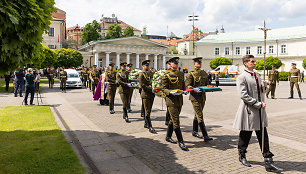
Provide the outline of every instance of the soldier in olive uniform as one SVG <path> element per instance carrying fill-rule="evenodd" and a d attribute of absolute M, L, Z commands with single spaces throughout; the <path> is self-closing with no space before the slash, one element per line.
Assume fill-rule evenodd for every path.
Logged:
<path fill-rule="evenodd" d="M 130 104 L 131 104 L 132 97 L 134 89 L 133 87 L 129 87 L 128 97 L 129 99 L 128 105 L 129 104 L 127 107 L 128 112 L 132 112 Z M 127 70 L 129 74 L 132 70 L 132 68 L 133 64 L 129 63 L 131 64 L 127 64 Z"/>
<path fill-rule="evenodd" d="M 121 69 L 118 73 L 117 72 L 116 79 L 119 84 L 119 91 L 120 97 L 122 101 L 123 109 L 123 119 L 128 123 L 130 123 L 129 118 L 128 120 L 127 108 L 129 105 L 129 89 L 131 86 L 131 85 L 128 81 L 128 71 L 126 69 L 126 62 L 120 63 Z"/>
<path fill-rule="evenodd" d="M 183 150 L 188 151 L 188 149 L 184 143 L 183 138 L 180 127 L 180 122 L 179 117 L 183 103 L 183 98 L 182 93 L 174 91 L 172 90 L 185 90 L 184 73 L 180 71 L 178 71 L 178 63 L 179 57 L 174 57 L 170 59 L 169 60 L 172 69 L 168 72 L 163 75 L 162 80 L 162 85 L 163 91 L 166 95 L 166 105 L 168 108 L 170 115 L 171 120 L 170 120 L 167 131 L 166 140 L 167 141 L 172 143 L 176 143 L 171 137 L 174 129 L 175 132 L 179 143 L 179 147 Z"/>
<path fill-rule="evenodd" d="M 54 78 L 56 75 L 54 68 L 55 67 L 50 67 L 50 68 L 48 72 L 48 76 L 49 88 L 53 88 L 54 82 Z"/>
<path fill-rule="evenodd" d="M 151 111 L 153 104 L 155 96 L 155 95 L 152 89 L 152 84 L 151 80 L 153 76 L 153 72 L 150 71 L 150 60 L 146 60 L 142 62 L 142 71 L 139 76 L 139 82 L 142 89 L 141 94 L 142 102 L 144 106 L 145 114 L 145 122 L 144 127 L 149 129 L 149 132 L 154 133 L 156 133 L 155 129 L 152 126 L 151 120 L 150 117 Z"/>
<path fill-rule="evenodd" d="M 110 114 L 114 114 L 115 113 L 114 108 L 114 101 L 117 87 L 116 80 L 116 72 L 114 70 L 114 65 L 115 64 L 111 63 L 109 65 L 109 70 L 106 74 L 106 80 L 108 83 L 107 89 L 108 91 L 109 104 Z"/>
<path fill-rule="evenodd" d="M 61 73 L 60 71 L 59 75 L 61 86 L 62 92 L 65 92 L 66 94 L 66 86 L 67 76 L 67 72 L 63 70 L 65 69 L 61 68 Z"/>
<path fill-rule="evenodd" d="M 88 73 L 88 69 L 85 67 L 83 71 L 83 76 L 82 74 L 83 80 L 83 84 L 86 89 L 88 86 L 88 80 L 89 74 Z"/>
<path fill-rule="evenodd" d="M 89 67 L 88 74 L 88 78 L 89 76 L 88 83 L 89 89 L 91 92 L 92 82 L 90 79 L 90 75 L 92 71 L 92 67 Z"/>
<path fill-rule="evenodd" d="M 165 122 L 165 126 L 166 124 L 168 127 L 170 119 L 170 114 L 167 106 L 166 118 Z M 166 68 L 167 72 L 171 70 L 171 66 L 169 61 L 170 60 L 166 61 Z"/>
<path fill-rule="evenodd" d="M 94 64 L 93 69 L 90 74 L 90 78 L 92 86 L 92 90 L 93 94 L 94 95 L 96 87 L 97 87 L 99 80 L 99 73 L 96 69 L 96 64 L 95 66 Z"/>
<path fill-rule="evenodd" d="M 294 63 L 292 63 L 292 68 L 289 73 L 289 77 L 288 80 L 289 78 L 290 88 L 290 95 L 289 99 L 292 99 L 293 97 L 293 86 L 295 85 L 297 89 L 298 93 L 300 99 L 302 100 L 301 92 L 299 87 L 301 75 L 300 74 L 300 70 L 296 68 L 296 64 Z"/>
<path fill-rule="evenodd" d="M 271 98 L 274 99 L 275 97 L 276 82 L 277 83 L 279 84 L 279 74 L 277 70 L 276 71 L 276 67 L 274 64 L 272 67 L 272 70 L 270 70 L 268 75 L 269 85 L 269 89 L 267 90 L 266 97 L 268 98 L 270 91 L 271 93 Z"/>
<path fill-rule="evenodd" d="M 203 70 L 201 70 L 202 61 L 202 57 L 192 59 L 194 60 L 194 67 L 195 69 L 187 74 L 186 81 L 186 88 L 193 89 L 195 90 L 190 92 L 189 101 L 190 99 L 195 112 L 195 116 L 193 122 L 193 130 L 192 134 L 194 137 L 201 138 L 201 140 L 204 136 L 204 141 L 206 142 L 212 140 L 208 135 L 204 122 L 203 117 L 203 109 L 205 105 L 206 97 L 206 93 L 195 87 L 203 86 L 207 86 L 208 84 L 208 74 Z M 203 136 L 202 136 L 198 134 L 198 129 L 199 125 L 202 132 Z"/>

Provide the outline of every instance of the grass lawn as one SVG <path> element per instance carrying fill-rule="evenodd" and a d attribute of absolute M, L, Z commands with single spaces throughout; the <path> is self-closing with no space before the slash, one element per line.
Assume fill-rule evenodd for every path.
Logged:
<path fill-rule="evenodd" d="M 53 114 L 48 106 L 9 106 L 7 107 L 0 107 L 0 173 L 2 174 L 13 173 L 11 174 L 20 173 L 49 173 L 55 174 L 59 173 L 74 174 L 86 173 L 79 160 L 69 143 L 65 140 L 64 136 L 55 121 Z"/>
<path fill-rule="evenodd" d="M 7 91 L 5 89 L 6 84 L 4 79 L 2 80 L 0 80 L 0 93 L 7 93 Z M 40 81 L 40 86 L 45 85 L 43 84 L 48 84 L 48 79 L 46 77 L 42 77 Z M 13 93 L 13 84 L 11 81 L 9 84 L 9 93 Z M 56 82 L 59 81 L 57 78 L 53 80 Z"/>

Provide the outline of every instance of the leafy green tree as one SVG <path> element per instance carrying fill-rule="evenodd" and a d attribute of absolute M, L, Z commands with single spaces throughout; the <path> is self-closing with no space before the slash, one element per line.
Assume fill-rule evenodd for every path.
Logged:
<path fill-rule="evenodd" d="M 302 65 L 305 70 L 306 68 L 306 58 L 305 60 L 304 58 L 303 63 Z"/>
<path fill-rule="evenodd" d="M 116 24 L 112 24 L 110 25 L 109 25 L 106 36 L 106 39 L 113 39 L 122 37 L 122 29 L 120 25 Z"/>
<path fill-rule="evenodd" d="M 56 56 L 57 56 L 57 60 L 56 67 L 63 67 L 67 68 L 81 66 L 83 62 L 83 57 L 81 53 L 77 50 L 69 49 L 61 48 L 63 49 L 59 49 L 55 50 Z"/>
<path fill-rule="evenodd" d="M 214 59 L 210 61 L 209 65 L 211 69 L 215 69 L 216 68 L 220 65 L 232 65 L 232 61 L 230 59 L 223 57 L 217 57 L 219 58 L 214 58 Z"/>
<path fill-rule="evenodd" d="M 40 52 L 32 59 L 30 60 L 32 61 L 29 65 L 28 63 L 28 67 L 39 68 L 46 68 L 52 66 L 54 66 L 57 61 L 57 59 L 56 55 L 54 51 L 47 47 L 42 45 L 41 49 L 40 47 Z"/>
<path fill-rule="evenodd" d="M 134 31 L 132 27 L 127 26 L 125 30 L 124 28 L 123 35 L 123 37 L 129 37 L 134 36 Z"/>
<path fill-rule="evenodd" d="M 101 39 L 101 33 L 100 35 L 101 29 L 101 25 L 95 20 L 91 23 L 86 24 L 81 35 L 81 39 L 83 44 L 85 44 L 91 41 L 95 41 Z"/>
<path fill-rule="evenodd" d="M 49 29 L 51 22 L 51 13 L 55 11 L 54 4 L 54 0 L 1 0 L 0 3 L 0 59 L 0 74 L 8 71 L 12 71 L 29 63 L 31 63 L 31 59 L 35 57 L 38 54 L 41 47 L 42 38 L 42 34 Z"/>
<path fill-rule="evenodd" d="M 269 56 L 271 57 L 266 57 L 266 70 L 270 70 L 272 69 L 272 65 L 275 65 L 277 69 L 282 66 L 282 64 L 281 60 L 277 57 Z M 256 69 L 259 70 L 263 70 L 264 68 L 264 60 L 263 58 L 260 60 L 256 61 Z"/>

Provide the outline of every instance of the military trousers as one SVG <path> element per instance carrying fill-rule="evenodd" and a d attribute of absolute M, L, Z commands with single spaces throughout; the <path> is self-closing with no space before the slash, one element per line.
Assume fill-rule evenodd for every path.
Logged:
<path fill-rule="evenodd" d="M 61 80 L 60 84 L 62 91 L 65 90 L 66 90 L 66 80 Z"/>
<path fill-rule="evenodd" d="M 115 98 L 117 85 L 115 84 L 110 85 L 110 83 L 107 88 L 109 89 L 107 89 L 108 91 L 109 105 L 110 110 L 114 110 L 114 100 Z"/>
<path fill-rule="evenodd" d="M 94 96 L 95 90 L 98 84 L 98 80 L 94 80 L 93 82 L 92 80 L 92 90 Z"/>
<path fill-rule="evenodd" d="M 88 77 L 83 77 L 83 86 L 88 87 L 86 85 L 88 84 L 86 84 L 88 79 L 86 78 Z"/>
<path fill-rule="evenodd" d="M 120 97 L 122 102 L 123 108 L 127 108 L 128 105 L 129 107 L 129 96 L 128 92 L 124 93 L 120 93 Z"/>
<path fill-rule="evenodd" d="M 92 82 L 89 78 L 88 83 L 88 84 L 90 91 L 92 88 Z"/>
<path fill-rule="evenodd" d="M 204 121 L 203 118 L 203 110 L 205 105 L 205 101 L 191 101 L 194 109 L 195 115 L 194 120 L 195 118 L 198 122 L 199 123 L 203 121 Z"/>
<path fill-rule="evenodd" d="M 274 98 L 275 96 L 276 84 L 269 84 L 269 87 L 266 93 L 266 96 L 268 96 L 271 91 L 271 97 Z"/>
<path fill-rule="evenodd" d="M 173 129 L 180 128 L 180 122 L 179 117 L 182 107 L 183 106 L 168 106 L 168 110 L 170 115 L 170 121 L 169 123 L 170 125 L 173 124 Z"/>
<path fill-rule="evenodd" d="M 134 88 L 129 88 L 128 97 L 129 100 L 127 108 L 132 108 L 130 106 L 133 94 Z"/>
<path fill-rule="evenodd" d="M 295 85 L 298 92 L 300 93 L 300 90 L 299 85 L 297 81 L 295 82 L 291 82 L 290 80 L 290 91 L 294 92 L 293 91 L 294 85 Z"/>
<path fill-rule="evenodd" d="M 53 89 L 54 81 L 53 77 L 49 77 L 48 80 L 49 84 L 49 88 L 52 87 Z"/>
<path fill-rule="evenodd" d="M 142 100 L 143 106 L 144 104 L 145 117 L 150 117 L 151 112 L 154 100 L 154 96 L 153 98 L 143 98 Z"/>

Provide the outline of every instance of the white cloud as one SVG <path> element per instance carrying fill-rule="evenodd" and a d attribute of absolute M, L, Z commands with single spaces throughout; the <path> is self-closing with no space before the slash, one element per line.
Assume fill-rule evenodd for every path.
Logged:
<path fill-rule="evenodd" d="M 262 25 L 265 18 L 269 27 L 286 27 L 303 25 L 306 18 L 306 0 L 116 0 L 112 1 L 108 0 L 55 0 L 57 7 L 65 11 L 67 15 L 67 27 L 73 26 L 77 24 L 83 26 L 95 19 L 100 20 L 102 13 L 105 16 L 111 16 L 114 12 L 118 18 L 141 30 L 146 24 L 149 34 L 155 34 L 166 35 L 167 27 L 177 35 L 181 36 L 191 31 L 191 22 L 188 22 L 187 16 L 192 14 L 193 10 L 198 15 L 200 20 L 195 23 L 197 27 L 206 32 L 213 31 L 217 28 L 220 29 L 223 24 L 226 31 L 244 31 L 253 30 Z"/>

